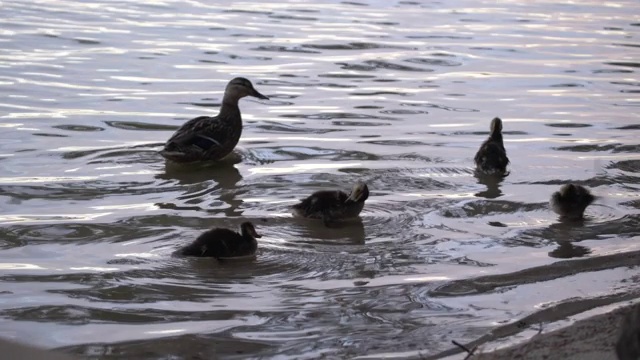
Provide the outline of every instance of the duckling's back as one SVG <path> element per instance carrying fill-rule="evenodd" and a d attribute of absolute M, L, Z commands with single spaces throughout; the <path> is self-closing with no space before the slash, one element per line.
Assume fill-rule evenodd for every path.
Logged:
<path fill-rule="evenodd" d="M 506 154 L 506 151 L 502 143 L 490 138 L 489 137 L 481 146 L 475 156 L 474 160 L 478 169 L 486 173 L 502 173 L 506 172 L 506 168 L 509 163 L 509 160 Z"/>
<path fill-rule="evenodd" d="M 222 257 L 230 257 L 237 256 L 241 253 L 254 252 L 257 250 L 257 242 L 244 239 L 242 236 L 232 230 L 220 228 L 209 230 L 200 235 L 193 243 L 177 251 L 177 253 L 186 256 L 211 257 L 219 258 Z"/>
<path fill-rule="evenodd" d="M 294 214 L 301 217 L 315 218 L 322 219 L 328 216 L 331 217 L 332 212 L 341 207 L 347 201 L 348 195 L 344 192 L 339 190 L 335 191 L 323 190 L 316 192 L 304 199 L 299 203 L 292 206 Z"/>

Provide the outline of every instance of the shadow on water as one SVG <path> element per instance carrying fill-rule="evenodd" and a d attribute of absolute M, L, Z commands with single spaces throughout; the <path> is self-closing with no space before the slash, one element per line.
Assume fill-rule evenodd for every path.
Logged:
<path fill-rule="evenodd" d="M 338 244 L 345 244 L 345 242 L 351 245 L 364 245 L 366 236 L 363 220 L 359 218 L 341 222 L 331 223 L 328 228 L 321 220 L 309 219 L 293 218 L 292 225 L 297 228 L 298 234 L 301 242 L 327 244 L 327 243 Z"/>
<path fill-rule="evenodd" d="M 180 165 L 167 162 L 164 173 L 156 175 L 156 179 L 169 180 L 177 180 L 180 185 L 189 185 L 212 181 L 216 183 L 215 187 L 223 189 L 235 189 L 238 183 L 243 179 L 238 169 L 234 165 L 235 163 L 226 162 L 191 165 Z"/>
<path fill-rule="evenodd" d="M 565 259 L 583 257 L 587 255 L 591 254 L 592 251 L 587 247 L 579 245 L 576 245 L 568 241 L 558 241 L 558 247 L 555 249 L 549 252 L 549 256 L 555 258 Z"/>
<path fill-rule="evenodd" d="M 591 249 L 585 246 L 574 244 L 580 241 L 580 236 L 577 235 L 590 232 L 587 227 L 588 223 L 585 219 L 573 220 L 559 218 L 557 223 L 551 224 L 546 231 L 554 233 L 553 240 L 557 243 L 558 247 L 548 253 L 550 257 L 555 258 L 566 259 L 583 257 L 592 253 Z"/>
<path fill-rule="evenodd" d="M 236 161 L 226 161 L 222 162 L 184 165 L 167 162 L 165 166 L 165 172 L 155 176 L 159 179 L 173 181 L 177 181 L 179 185 L 185 186 L 185 191 L 183 195 L 178 196 L 176 200 L 181 201 L 187 204 L 179 204 L 175 202 L 165 202 L 155 204 L 159 207 L 165 209 L 181 210 L 212 211 L 219 212 L 219 210 L 211 210 L 208 208 L 203 208 L 199 205 L 205 200 L 204 196 L 211 194 L 217 197 L 217 201 L 227 204 L 228 206 L 223 209 L 225 216 L 233 217 L 242 215 L 242 211 L 238 210 L 242 203 L 238 198 L 238 184 L 243 178 L 239 171 L 234 165 Z M 220 205 L 215 207 L 219 209 Z"/>
<path fill-rule="evenodd" d="M 137 164 L 141 163 L 150 164 L 156 164 L 160 156 L 156 149 L 164 143 L 146 143 L 144 144 L 129 146 L 115 146 L 91 148 L 76 150 L 65 151 L 61 153 L 62 159 L 71 160 L 81 158 L 87 158 L 87 164 L 106 164 L 110 163 L 127 164 Z"/>
<path fill-rule="evenodd" d="M 476 197 L 481 197 L 489 199 L 494 199 L 499 197 L 503 195 L 503 194 L 500 188 L 500 185 L 504 180 L 508 174 L 501 175 L 485 174 L 475 171 L 474 175 L 477 179 L 478 183 L 486 186 L 488 188 L 475 194 Z"/>

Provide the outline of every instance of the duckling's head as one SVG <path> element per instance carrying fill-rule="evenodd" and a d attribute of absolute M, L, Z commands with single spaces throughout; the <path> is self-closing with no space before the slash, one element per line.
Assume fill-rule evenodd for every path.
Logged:
<path fill-rule="evenodd" d="M 229 82 L 225 90 L 225 97 L 231 97 L 237 99 L 242 98 L 246 96 L 252 96 L 261 99 L 269 100 L 267 96 L 263 95 L 256 90 L 248 79 L 241 77 L 236 77 Z"/>
<path fill-rule="evenodd" d="M 491 135 L 497 134 L 501 134 L 502 128 L 502 120 L 498 117 L 496 117 L 491 121 L 490 128 Z"/>
<path fill-rule="evenodd" d="M 354 186 L 348 198 L 347 197 L 347 201 L 359 202 L 363 202 L 367 199 L 369 195 L 369 191 L 368 187 L 365 183 L 359 182 L 354 185 Z"/>
<path fill-rule="evenodd" d="M 254 238 L 261 238 L 261 235 L 258 234 L 254 226 L 251 222 L 245 222 L 241 224 L 241 232 L 243 236 L 250 236 Z"/>

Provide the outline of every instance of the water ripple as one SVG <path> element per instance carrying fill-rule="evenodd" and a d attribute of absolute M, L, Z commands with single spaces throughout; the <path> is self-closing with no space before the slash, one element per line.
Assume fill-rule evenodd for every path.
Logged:
<path fill-rule="evenodd" d="M 40 2 L 6 1 L 0 58 L 0 172 L 0 277 L 6 285 L 0 306 L 3 333 L 47 347 L 59 347 L 85 357 L 157 358 L 333 358 L 435 356 L 451 351 L 451 337 L 465 343 L 518 332 L 515 319 L 550 319 L 607 304 L 612 289 L 633 297 L 640 206 L 637 122 L 638 63 L 635 58 L 638 3 L 627 0 L 615 4 L 586 1 L 577 6 L 548 1 L 505 3 L 497 7 L 465 0 L 453 4 L 410 1 L 305 3 L 301 2 L 215 4 L 202 1 Z M 218 113 L 226 83 L 235 76 L 244 76 L 272 100 L 241 99 L 243 133 L 237 149 L 220 163 L 183 166 L 166 162 L 158 152 L 168 137 L 189 118 Z M 236 228 L 249 219 L 262 236 L 256 258 L 236 262 L 172 257 L 171 253 L 211 227 Z M 350 189 L 355 181 L 366 181 L 371 192 L 360 218 L 327 227 L 320 221 L 292 218 L 290 206 L 316 189 Z M 499 179 L 473 174 L 473 157 L 496 115 L 504 119 L 504 142 L 511 161 L 508 176 Z M 580 222 L 564 222 L 547 207 L 550 194 L 569 181 L 591 187 L 598 198 Z"/>

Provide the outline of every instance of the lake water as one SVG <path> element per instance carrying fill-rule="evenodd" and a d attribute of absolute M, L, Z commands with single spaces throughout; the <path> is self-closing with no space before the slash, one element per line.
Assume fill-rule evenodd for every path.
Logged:
<path fill-rule="evenodd" d="M 243 358 L 316 358 L 437 357 L 455 353 L 451 339 L 464 343 L 530 336 L 541 321 L 545 329 L 572 321 L 572 317 L 640 296 L 640 208 L 640 1 L 295 1 L 267 2 L 148 1 L 10 1 L 1 4 L 0 42 L 0 336 L 93 358 L 180 359 Z M 240 104 L 245 124 L 241 142 L 230 160 L 213 167 L 168 167 L 157 152 L 177 127 L 194 116 L 217 114 L 225 84 L 234 76 L 245 76 L 271 100 L 243 99 Z M 286 208 L 317 189 L 346 189 L 358 180 L 367 182 L 372 193 L 359 220 L 328 229 L 319 222 L 293 219 Z M 211 259 L 171 258 L 171 252 L 213 226 L 236 228 L 249 218 L 262 236 L 256 260 L 219 263 Z M 503 118 L 505 143 L 511 162 L 509 175 L 500 184 L 475 178 L 472 159 L 495 116 Z M 549 195 L 569 180 L 590 187 L 600 199 L 587 209 L 585 223 L 562 223 L 548 208 Z"/>

